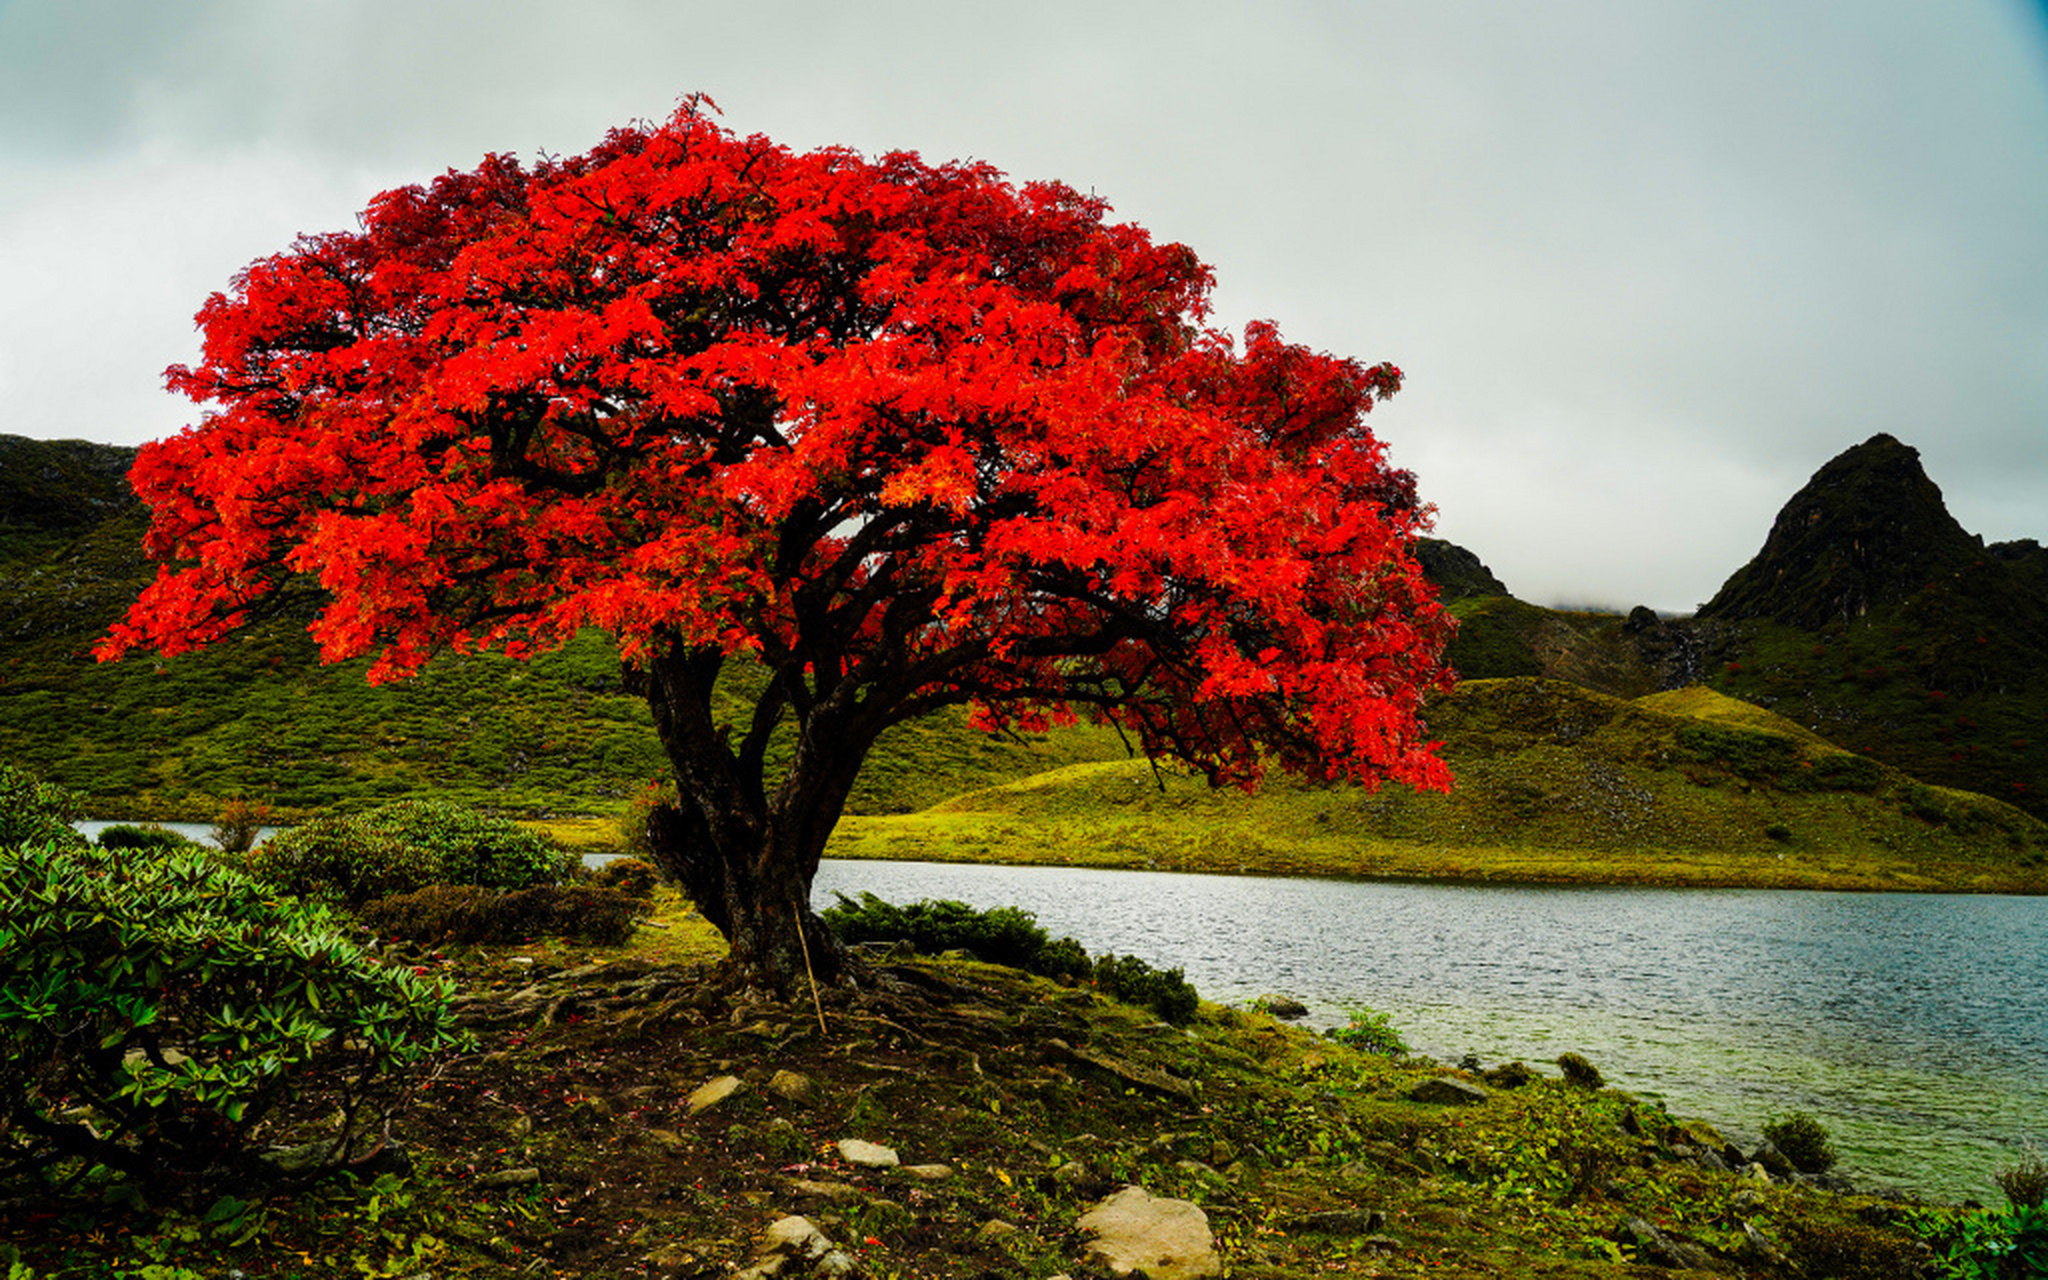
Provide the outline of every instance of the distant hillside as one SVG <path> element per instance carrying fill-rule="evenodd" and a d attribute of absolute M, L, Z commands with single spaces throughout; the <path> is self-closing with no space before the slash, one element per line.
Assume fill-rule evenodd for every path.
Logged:
<path fill-rule="evenodd" d="M 1558 681 L 1524 678 L 1467 682 L 1430 712 L 1459 784 L 1447 795 L 1323 786 L 1276 778 L 1257 795 L 1211 791 L 1184 774 L 1153 772 L 1140 761 L 1078 765 L 957 798 L 924 813 L 847 822 L 830 848 L 838 856 L 890 856 L 1200 870 L 1427 877 L 1468 875 L 1476 868 L 1527 880 L 1663 884 L 1782 884 L 1861 889 L 1964 888 L 2048 892 L 2048 824 L 1994 799 L 1926 785 L 1759 708 L 1698 687 L 1624 701 Z"/>
<path fill-rule="evenodd" d="M 1930 782 L 1990 794 L 2048 817 L 2048 551 L 2031 541 L 1986 545 L 1955 522 L 1912 448 L 1881 434 L 1829 461 L 1781 510 L 1758 556 L 1735 572 L 1695 619 L 1661 619 L 1645 608 L 1622 616 L 1559 612 L 1503 597 L 1467 597 L 1451 604 L 1464 625 L 1448 656 L 1467 679 L 1541 674 L 1623 697 L 1699 683 L 1767 708 Z"/>
<path fill-rule="evenodd" d="M 126 489 L 125 470 L 135 451 L 0 436 L 0 509 L 15 514 L 0 529 L 0 756 L 89 797 L 95 816 L 205 820 L 236 794 L 272 801 L 288 816 L 330 806 L 359 807 L 430 793 L 519 814 L 609 813 L 667 768 L 643 701 L 622 692 L 617 654 L 604 635 L 590 632 L 559 652 L 523 664 L 497 656 L 442 656 L 412 681 L 372 688 L 363 679 L 367 661 L 322 667 L 304 630 L 313 602 L 306 596 L 208 650 L 164 661 L 142 656 L 106 666 L 91 660 L 91 647 L 155 573 L 139 549 L 145 514 Z M 1015 741 L 972 732 L 958 713 L 897 729 L 876 750 L 851 802 L 855 812 L 897 812 L 1048 767 L 1124 753 L 1115 735 L 1091 730 Z"/>

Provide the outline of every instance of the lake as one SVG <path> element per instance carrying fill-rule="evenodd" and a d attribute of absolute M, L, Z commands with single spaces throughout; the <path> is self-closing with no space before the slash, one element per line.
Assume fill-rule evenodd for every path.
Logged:
<path fill-rule="evenodd" d="M 1450 1063 L 1474 1053 L 1487 1065 L 1513 1059 L 1548 1064 L 1565 1051 L 1583 1052 L 1615 1086 L 1715 1124 L 1748 1147 L 1764 1121 L 1790 1110 L 1812 1111 L 1833 1133 L 1845 1174 L 1859 1183 L 2003 1203 L 1989 1175 L 2013 1161 L 2023 1138 L 2048 1147 L 2048 899 L 1992 896 L 1383 883 L 956 864 L 826 861 L 813 890 L 817 906 L 866 890 L 899 904 L 927 897 L 1028 909 L 1052 935 L 1071 934 L 1092 952 L 1132 953 L 1159 967 L 1179 967 L 1206 999 L 1240 1004 L 1274 991 L 1308 1003 L 1313 1025 L 1332 1026 L 1358 1005 L 1388 1013 L 1415 1050 Z"/>

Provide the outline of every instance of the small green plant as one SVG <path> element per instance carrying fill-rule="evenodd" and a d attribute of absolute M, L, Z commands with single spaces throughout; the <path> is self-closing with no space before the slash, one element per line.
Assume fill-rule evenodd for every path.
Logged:
<path fill-rule="evenodd" d="M 2048 1275 L 2048 1210 L 2037 1206 L 1966 1210 L 1925 1209 L 1907 1213 L 1903 1224 L 1933 1252 L 1933 1274 L 1945 1280 L 2033 1280 Z"/>
<path fill-rule="evenodd" d="M 955 900 L 924 900 L 898 907 L 870 893 L 862 893 L 857 901 L 837 894 L 837 902 L 823 913 L 823 919 L 845 943 L 907 941 L 922 954 L 937 954 L 963 949 L 982 961 L 1036 972 L 1035 964 L 1048 944 L 1048 936 L 1032 914 L 1012 906 L 980 910 Z"/>
<path fill-rule="evenodd" d="M 1604 1079 L 1597 1067 L 1582 1055 L 1575 1052 L 1568 1052 L 1556 1058 L 1556 1064 L 1569 1084 L 1588 1091 L 1597 1091 L 1604 1087 Z"/>
<path fill-rule="evenodd" d="M 444 985 L 372 962 L 320 908 L 288 900 L 202 851 L 141 852 L 49 844 L 0 850 L 0 1134 L 0 1172 L 44 1168 L 73 1157 L 146 1181 L 247 1165 L 245 1138 L 265 1115 L 307 1079 L 318 1077 L 343 1119 L 331 1157 L 340 1161 L 372 1128 L 381 1128 L 396 1096 L 399 1070 L 459 1041 Z"/>
<path fill-rule="evenodd" d="M 194 842 L 176 832 L 160 826 L 116 824 L 103 828 L 96 837 L 96 843 L 103 849 L 145 849 L 166 850 L 192 847 Z"/>
<path fill-rule="evenodd" d="M 651 863 L 635 857 L 622 857 L 609 860 L 591 872 L 587 882 L 594 887 L 612 889 L 636 899 L 646 900 L 651 898 L 659 881 L 659 873 Z"/>
<path fill-rule="evenodd" d="M 1185 980 L 1182 969 L 1157 970 L 1138 957 L 1106 954 L 1095 962 L 1093 977 L 1096 985 L 1102 992 L 1123 1003 L 1152 1009 L 1166 1023 L 1182 1025 L 1193 1020 L 1199 1005 L 1197 993 Z"/>
<path fill-rule="evenodd" d="M 1762 1127 L 1762 1134 L 1795 1169 L 1810 1174 L 1824 1174 L 1836 1164 L 1838 1157 L 1825 1126 L 1810 1113 L 1796 1111 L 1771 1120 Z"/>
<path fill-rule="evenodd" d="M 213 823 L 210 833 L 215 844 L 224 851 L 231 853 L 246 853 L 253 847 L 261 830 L 270 820 L 272 812 L 270 804 L 235 797 L 227 801 Z"/>
<path fill-rule="evenodd" d="M 1409 1047 L 1387 1014 L 1362 1007 L 1350 1010 L 1346 1025 L 1331 1028 L 1325 1033 L 1331 1040 L 1366 1052 L 1391 1056 L 1407 1054 Z"/>
<path fill-rule="evenodd" d="M 618 842 L 629 857 L 651 863 L 654 859 L 649 837 L 649 819 L 656 807 L 677 804 L 677 794 L 672 781 L 657 781 L 649 783 L 634 793 L 616 819 Z"/>
<path fill-rule="evenodd" d="M 2044 1162 L 2039 1152 L 2029 1144 L 2015 1165 L 1999 1170 L 1993 1177 L 2012 1209 L 2041 1209 L 2048 1198 L 2048 1162 Z"/>
<path fill-rule="evenodd" d="M 1482 1078 L 1488 1083 L 1502 1089 L 1517 1089 L 1526 1085 L 1537 1076 L 1527 1065 L 1519 1061 L 1512 1061 L 1482 1072 Z"/>

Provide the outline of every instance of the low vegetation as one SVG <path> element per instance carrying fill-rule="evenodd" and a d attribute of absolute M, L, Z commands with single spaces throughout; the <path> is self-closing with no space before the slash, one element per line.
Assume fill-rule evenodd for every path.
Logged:
<path fill-rule="evenodd" d="M 316 1096 L 339 1120 L 320 1163 L 344 1161 L 381 1129 L 405 1068 L 460 1043 L 440 981 L 377 963 L 321 908 L 287 899 L 197 850 L 112 849 L 55 842 L 14 847 L 0 857 L 0 1124 L 0 1171 L 46 1173 L 63 1183 L 118 1171 L 124 1194 L 167 1178 L 247 1170 L 252 1132 L 289 1099 Z"/>
<path fill-rule="evenodd" d="M 1518 1064 L 1447 1066 L 1409 1055 L 1389 1020 L 1365 1010 L 1327 1037 L 1197 999 L 1175 975 L 1047 937 L 1026 912 L 863 898 L 830 912 L 847 937 L 949 951 L 951 959 L 874 950 L 861 988 L 785 1005 L 736 992 L 717 976 L 717 937 L 665 887 L 637 899 L 642 867 L 544 891 L 617 899 L 644 925 L 617 941 L 587 942 L 537 916 L 472 935 L 430 926 L 399 942 L 388 931 L 266 889 L 217 852 L 146 844 L 108 850 L 70 836 L 1 853 L 0 956 L 8 1069 L 0 1259 L 12 1280 L 114 1275 L 173 1280 L 438 1275 L 716 1276 L 747 1260 L 766 1225 L 784 1213 L 808 1213 L 865 1274 L 881 1277 L 1086 1274 L 1080 1213 L 1124 1184 L 1199 1204 L 1231 1275 L 1635 1275 L 1642 1265 L 1731 1267 L 1762 1277 L 1914 1275 L 1932 1257 L 1953 1275 L 1994 1276 L 2037 1255 L 2038 1179 L 2023 1162 L 2007 1179 L 2010 1210 L 1958 1210 L 1835 1193 L 1807 1178 L 1732 1173 L 1723 1137 L 1605 1086 L 1591 1066 L 1566 1054 L 1556 1078 Z M 416 916 L 452 920 L 478 903 L 530 893 L 439 887 L 413 897 Z M 855 1137 L 897 1149 L 916 1174 L 850 1164 L 838 1142 Z M 1420 1090 L 1443 1077 L 1490 1092 L 1459 1106 Z M 1788 1116 L 1775 1131 L 1778 1152 L 1797 1162 L 1795 1133 L 1820 1124 Z M 698 1086 L 729 1074 L 739 1089 L 718 1104 L 692 1104 Z M 46 815 L 68 802 L 59 791 L 15 787 Z"/>
<path fill-rule="evenodd" d="M 1079 764 L 959 797 L 917 814 L 846 819 L 830 847 L 835 856 L 1030 863 L 1221 872 L 1721 886 L 2048 892 L 2048 825 L 1998 800 L 1923 784 L 1759 708 L 1698 687 L 1625 701 L 1553 680 L 1468 681 L 1431 712 L 1460 785 L 1447 795 L 1331 787 L 1272 778 L 1258 795 L 1212 791 L 1197 778 L 1134 761 Z"/>

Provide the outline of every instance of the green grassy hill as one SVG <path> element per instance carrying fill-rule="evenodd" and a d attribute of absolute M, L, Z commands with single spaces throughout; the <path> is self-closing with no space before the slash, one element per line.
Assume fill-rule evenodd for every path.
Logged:
<path fill-rule="evenodd" d="M 1925 785 L 1758 708 L 1698 687 L 1626 701 L 1556 681 L 1523 677 L 1467 683 L 1430 713 L 1459 783 L 1448 796 L 1273 780 L 1259 794 L 1210 790 L 1199 779 L 1130 761 L 1081 764 L 953 799 L 923 813 L 846 821 L 830 851 L 839 856 L 985 860 L 1188 870 L 1425 877 L 1492 876 L 1525 880 L 2048 892 L 2048 825 L 1996 799 Z"/>
<path fill-rule="evenodd" d="M 617 652 L 603 634 L 587 633 L 559 652 L 523 663 L 496 656 L 442 656 L 415 679 L 374 688 L 364 680 L 367 660 L 323 667 L 304 628 L 314 605 L 304 597 L 207 651 L 165 660 L 140 655 L 116 664 L 95 664 L 89 650 L 155 573 L 139 551 L 144 518 L 123 480 L 133 450 L 0 436 L 0 756 L 86 796 L 96 817 L 209 820 L 229 796 L 267 799 L 287 818 L 330 807 L 362 808 L 400 798 L 435 795 L 525 816 L 612 812 L 667 767 L 643 701 L 622 692 Z M 852 801 L 854 812 L 897 813 L 1042 769 L 1124 753 L 1114 734 L 1088 730 L 1015 740 L 974 733 L 957 712 L 899 728 L 879 743 Z M 743 668 L 726 696 L 745 696 Z"/>

